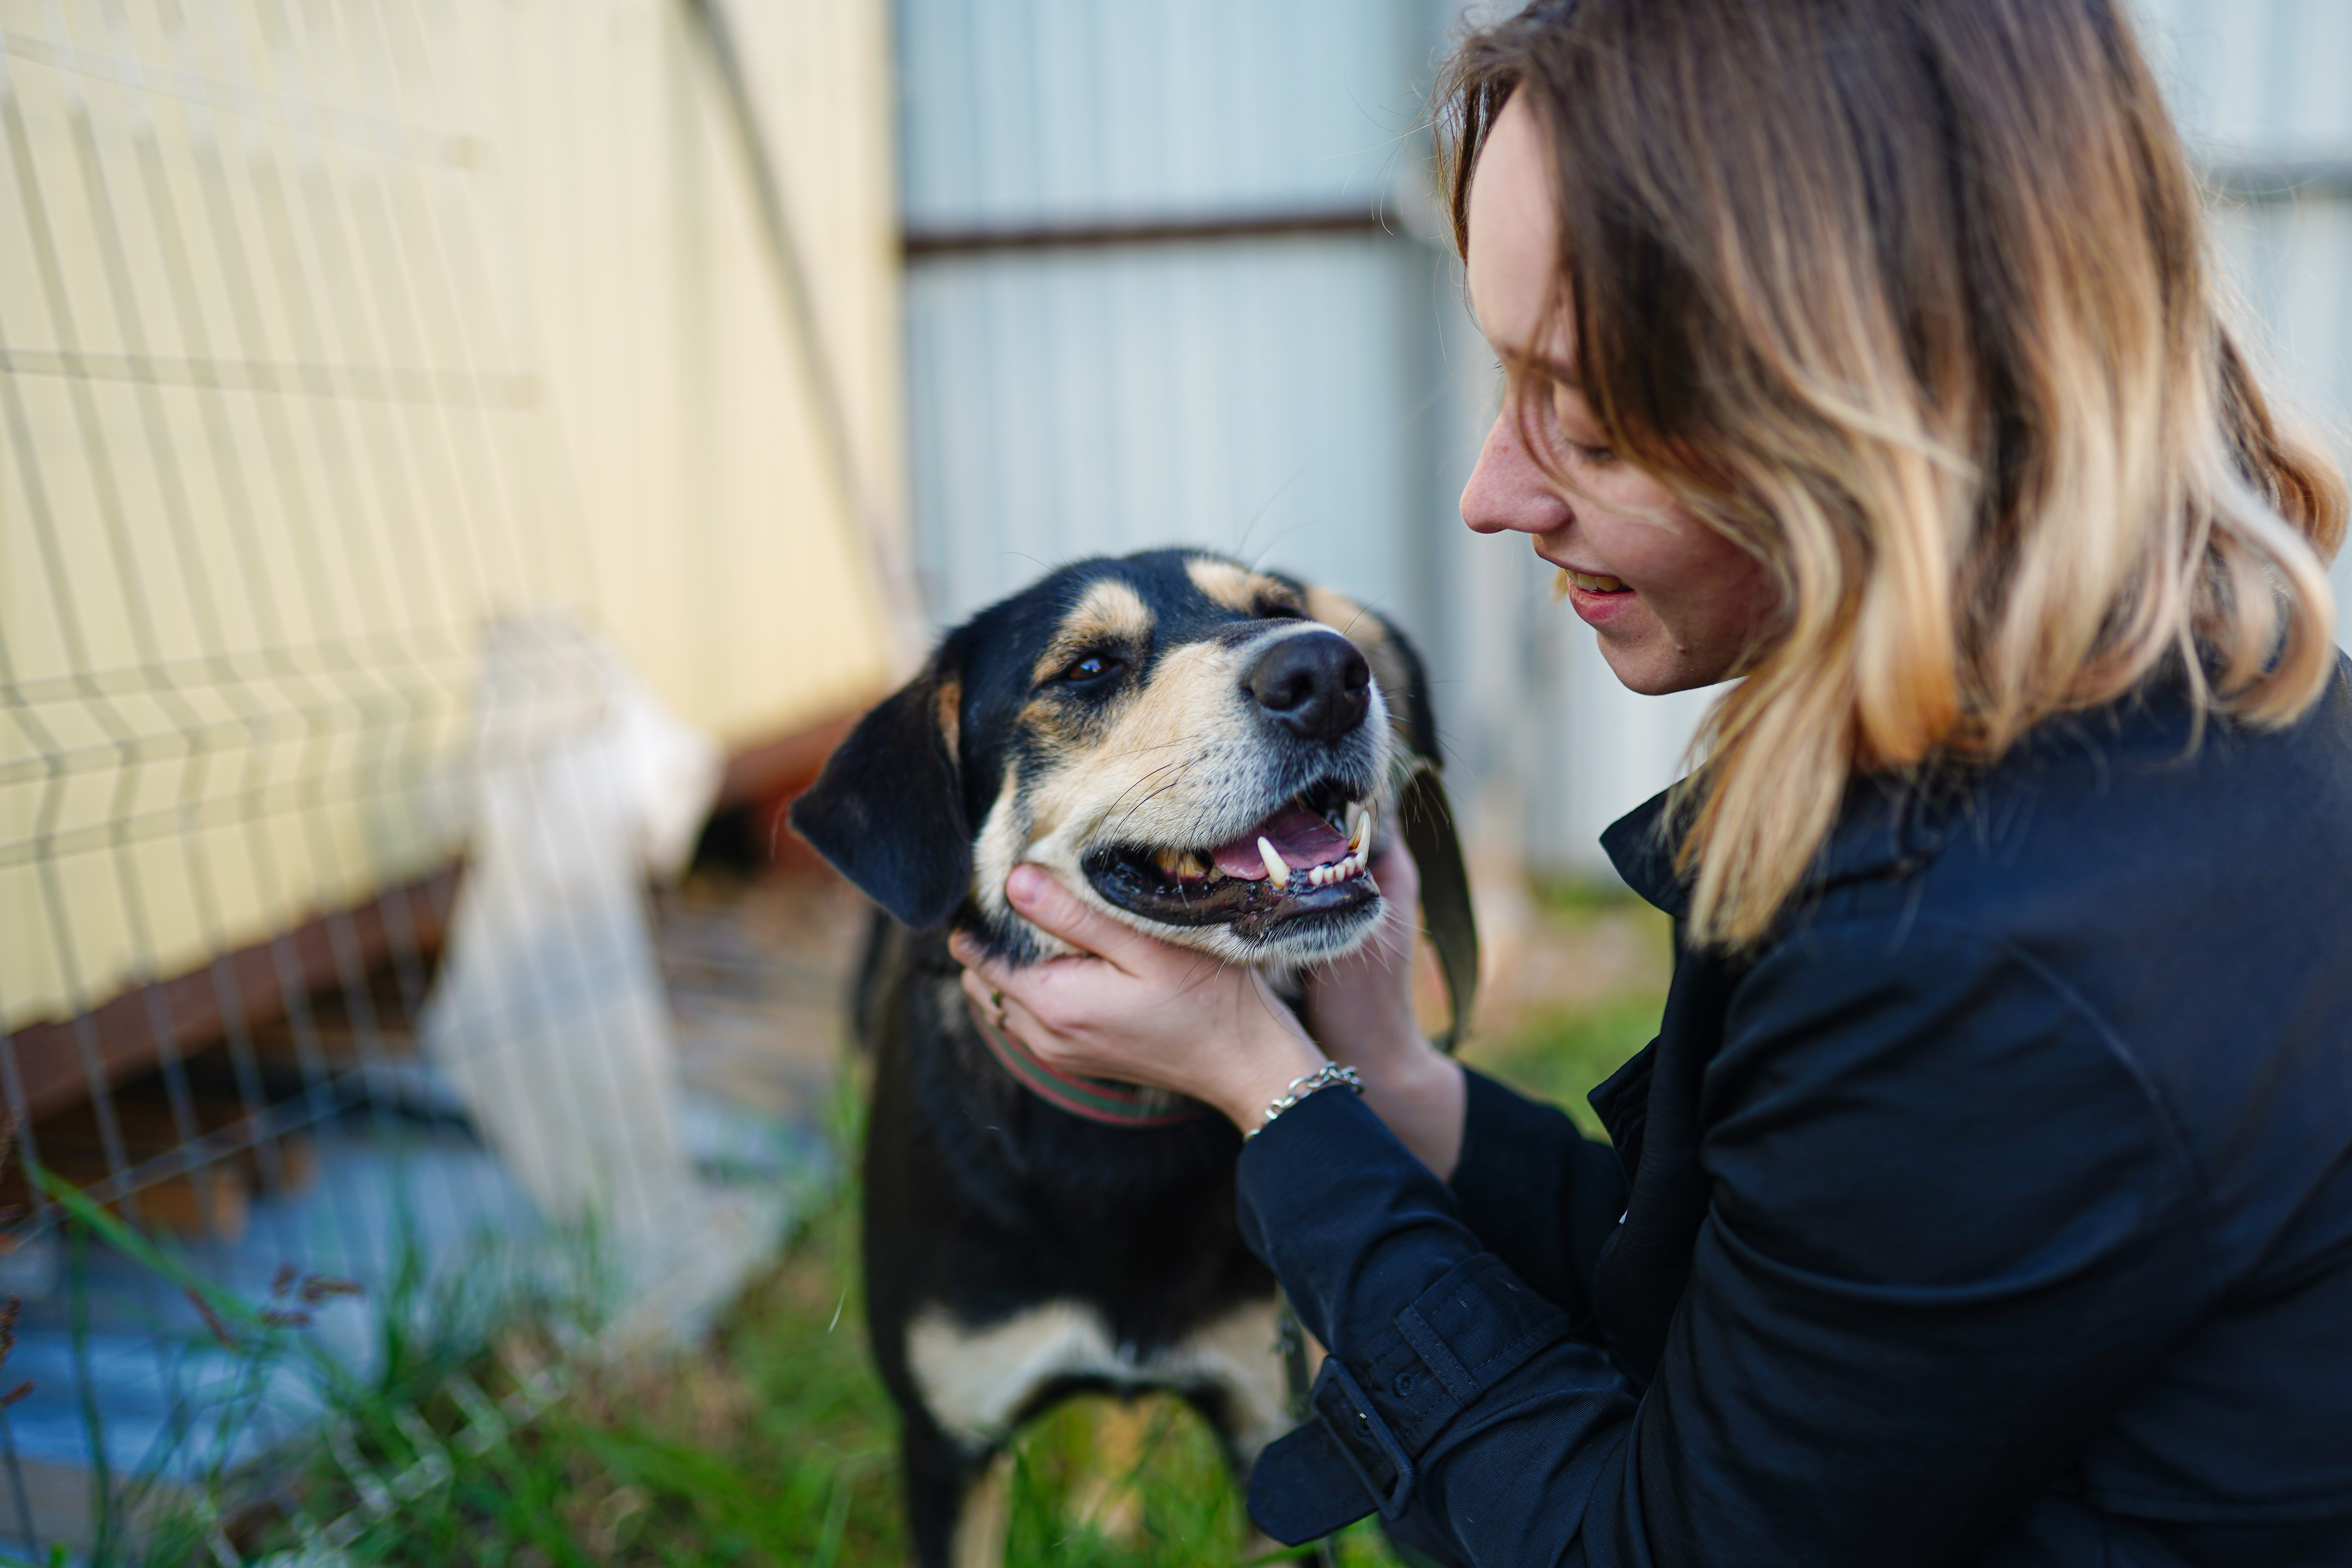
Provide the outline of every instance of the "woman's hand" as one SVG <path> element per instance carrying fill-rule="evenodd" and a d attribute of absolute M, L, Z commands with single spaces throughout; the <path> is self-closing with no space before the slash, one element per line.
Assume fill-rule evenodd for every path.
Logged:
<path fill-rule="evenodd" d="M 1006 898 L 1025 919 L 1082 952 L 1019 969 L 986 956 L 960 933 L 950 941 L 952 952 L 965 965 L 964 990 L 983 1017 L 1003 1010 L 1003 1026 L 1055 1071 L 1166 1089 L 1209 1103 L 1246 1131 L 1259 1125 L 1267 1105 L 1327 1058 L 1259 973 L 1141 935 L 1084 905 L 1040 868 L 1024 864 L 1007 879 Z M 1400 843 L 1372 863 L 1389 907 L 1382 927 L 1357 955 L 1309 971 L 1307 1004 L 1317 1038 L 1363 1075 L 1366 1100 L 1415 1155 L 1444 1180 L 1459 1159 L 1464 1102 L 1462 1070 L 1421 1035 L 1412 1011 L 1412 940 L 1418 906 L 1417 870 Z"/>
<path fill-rule="evenodd" d="M 1461 1068 L 1432 1045 L 1418 1027 L 1412 996 L 1414 942 L 1419 913 L 1417 867 L 1399 839 L 1371 861 L 1371 875 L 1385 897 L 1386 913 L 1381 926 L 1356 954 L 1308 971 L 1306 1006 L 1312 1033 L 1336 1060 L 1356 1067 L 1362 1077 L 1367 1104 L 1440 1180 L 1450 1179 L 1461 1151 L 1465 1092 Z"/>
<path fill-rule="evenodd" d="M 1024 864 L 1009 876 L 1005 893 L 1013 909 L 1038 927 L 1083 951 L 1018 969 L 984 955 L 960 933 L 950 941 L 952 952 L 966 966 L 962 986 L 982 1016 L 1002 1011 L 1003 1026 L 1055 1071 L 1166 1089 L 1202 1100 L 1225 1114 L 1246 1132 L 1259 1125 L 1266 1109 L 1295 1079 L 1317 1070 L 1327 1059 L 1259 973 L 1143 936 L 1082 904 L 1041 868 Z"/>

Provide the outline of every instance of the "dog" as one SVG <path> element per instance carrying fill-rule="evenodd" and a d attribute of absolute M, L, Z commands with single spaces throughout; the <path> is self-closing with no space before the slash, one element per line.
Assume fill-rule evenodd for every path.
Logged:
<path fill-rule="evenodd" d="M 1069 951 L 1010 910 L 1003 886 L 1016 863 L 1037 862 L 1087 904 L 1125 925 L 1221 961 L 1265 968 L 1294 1001 L 1304 968 L 1355 952 L 1385 918 L 1369 861 L 1399 831 L 1423 869 L 1423 908 L 1459 1021 L 1466 1013 L 1476 958 L 1460 851 L 1436 775 L 1436 736 L 1422 661 L 1395 626 L 1337 594 L 1208 553 L 1169 550 L 1069 564 L 949 632 L 919 674 L 861 719 L 790 813 L 794 830 L 882 908 L 857 978 L 855 1017 L 874 1071 L 864 1159 L 863 1258 L 871 1347 L 899 1413 L 910 1538 L 922 1568 L 989 1560 L 992 1525 L 966 1499 L 1018 1426 L 1074 1393 L 1172 1390 L 1207 1417 L 1237 1476 L 1291 1423 L 1274 1279 L 1238 1237 L 1234 1187 L 1240 1132 L 1204 1107 L 1162 1092 L 1059 1076 L 969 1009 L 945 938 L 954 929 L 1022 964 Z"/>

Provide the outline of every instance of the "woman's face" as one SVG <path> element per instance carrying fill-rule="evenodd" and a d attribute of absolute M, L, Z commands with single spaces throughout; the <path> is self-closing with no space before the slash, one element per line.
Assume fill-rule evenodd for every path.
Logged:
<path fill-rule="evenodd" d="M 1515 96 L 1499 115 L 1479 157 L 1469 201 L 1467 278 L 1472 304 L 1482 331 L 1506 365 L 1534 363 L 1549 375 L 1511 375 L 1502 407 L 1460 501 L 1464 521 L 1475 532 L 1528 532 L 1538 556 L 1569 573 L 1568 601 L 1596 631 L 1601 652 L 1623 685 L 1640 693 L 1659 694 L 1712 684 L 1736 674 L 1772 610 L 1769 577 L 1755 558 L 1679 507 L 1660 482 L 1609 452 L 1586 401 L 1574 385 L 1572 326 L 1557 319 L 1546 329 L 1559 249 L 1556 198 L 1536 116 Z M 1530 437 L 1549 444 L 1544 464 L 1526 448 Z M 1546 471 L 1547 465 L 1570 480 L 1571 494 Z"/>

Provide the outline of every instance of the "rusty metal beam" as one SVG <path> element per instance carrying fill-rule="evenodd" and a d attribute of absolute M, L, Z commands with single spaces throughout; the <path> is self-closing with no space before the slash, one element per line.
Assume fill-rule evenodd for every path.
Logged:
<path fill-rule="evenodd" d="M 1158 245 L 1286 237 L 1356 235 L 1407 237 L 1402 221 L 1381 207 L 1348 207 L 1333 209 L 1215 214 L 1189 217 L 1158 217 L 966 229 L 908 230 L 901 237 L 902 251 L 908 259 L 1004 252 Z"/>
<path fill-rule="evenodd" d="M 2221 162 L 2206 165 L 2203 172 L 2209 191 L 2225 200 L 2268 205 L 2304 199 L 2326 200 L 2352 199 L 2352 158 Z"/>

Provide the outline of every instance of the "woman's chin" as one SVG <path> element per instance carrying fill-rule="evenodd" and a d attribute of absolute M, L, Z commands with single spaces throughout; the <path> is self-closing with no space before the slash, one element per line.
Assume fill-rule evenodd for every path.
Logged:
<path fill-rule="evenodd" d="M 1711 685 L 1727 677 L 1698 666 L 1653 623 L 1643 636 L 1611 635 L 1615 628 L 1601 631 L 1597 640 L 1601 653 L 1622 685 L 1634 693 L 1646 696 L 1662 696 Z"/>

